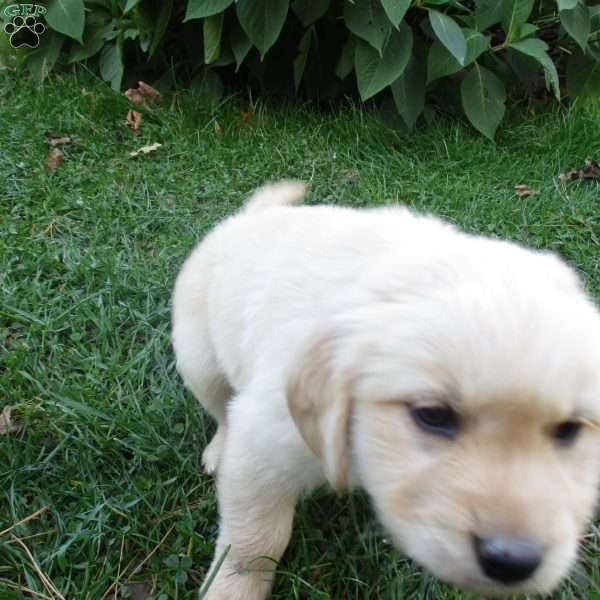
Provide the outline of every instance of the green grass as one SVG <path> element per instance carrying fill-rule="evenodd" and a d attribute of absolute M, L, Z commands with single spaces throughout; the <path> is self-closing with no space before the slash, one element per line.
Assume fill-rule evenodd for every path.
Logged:
<path fill-rule="evenodd" d="M 411 138 L 395 133 L 373 114 L 349 107 L 328 115 L 298 106 L 276 107 L 261 103 L 248 123 L 240 124 L 249 103 L 237 98 L 212 111 L 190 94 L 166 95 L 163 107 L 145 116 L 141 135 L 134 137 L 123 125 L 128 102 L 85 74 L 54 78 L 41 88 L 24 80 L 0 79 L 0 277 L 0 406 L 10 404 L 22 431 L 0 437 L 0 532 L 44 506 L 49 510 L 12 531 L 26 544 L 40 568 L 66 598 L 99 600 L 116 581 L 116 598 L 128 597 L 130 581 L 147 581 L 156 598 L 195 598 L 213 551 L 217 519 L 213 483 L 201 473 L 199 459 L 213 427 L 176 376 L 169 340 L 169 303 L 172 284 L 185 255 L 209 228 L 239 207 L 248 192 L 266 180 L 292 176 L 312 182 L 311 200 L 360 206 L 396 201 L 443 216 L 467 229 L 556 250 L 579 269 L 596 298 L 600 297 L 600 207 L 596 182 L 560 184 L 556 175 L 590 156 L 600 157 L 600 113 L 546 113 L 526 120 L 512 119 L 493 145 L 461 124 L 439 120 Z M 460 599 L 468 596 L 438 583 L 387 545 L 363 496 L 336 498 L 324 492 L 303 502 L 298 513 L 292 543 L 282 562 L 273 598 L 280 599 Z M 7 533 L 0 538 L 0 599 L 23 586 L 48 596 L 24 549 Z M 595 531 L 589 536 L 584 563 L 554 598 L 599 598 L 600 539 Z M 53 175 L 43 166 L 48 150 L 44 134 L 48 129 L 80 139 L 64 149 L 66 160 Z M 127 153 L 151 141 L 163 144 L 154 154 L 133 159 Z M 540 190 L 538 195 L 519 200 L 512 191 L 518 182 Z"/>

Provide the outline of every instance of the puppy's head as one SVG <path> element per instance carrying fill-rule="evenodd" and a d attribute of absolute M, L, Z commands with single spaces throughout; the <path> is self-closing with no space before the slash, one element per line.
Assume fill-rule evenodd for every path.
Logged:
<path fill-rule="evenodd" d="M 565 267 L 556 265 L 557 278 L 542 276 L 545 257 L 535 273 L 528 274 L 521 264 L 499 276 L 440 277 L 438 284 L 421 292 L 398 285 L 398 293 L 383 294 L 364 308 L 347 312 L 315 335 L 295 369 L 288 386 L 288 406 L 308 446 L 321 458 L 326 478 L 340 490 L 349 479 L 358 481 L 369 493 L 380 518 L 398 546 L 440 578 L 487 594 L 549 591 L 561 580 L 576 559 L 578 541 L 595 507 L 600 469 L 600 338 L 600 317 Z"/>

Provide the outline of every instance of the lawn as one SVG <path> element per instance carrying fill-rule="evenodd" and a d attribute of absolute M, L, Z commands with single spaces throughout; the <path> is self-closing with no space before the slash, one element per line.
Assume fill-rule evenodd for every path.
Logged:
<path fill-rule="evenodd" d="M 161 106 L 146 113 L 137 137 L 123 125 L 129 102 L 85 73 L 54 77 L 42 86 L 15 77 L 0 79 L 0 219 L 0 408 L 10 405 L 17 430 L 0 434 L 0 532 L 33 515 L 31 519 L 0 535 L 0 599 L 19 598 L 18 589 L 38 598 L 61 598 L 49 590 L 53 585 L 65 599 L 145 598 L 194 599 L 212 555 L 217 519 L 213 482 L 200 471 L 200 454 L 214 427 L 176 376 L 169 339 L 170 295 L 176 273 L 187 253 L 209 228 L 239 207 L 250 190 L 266 180 L 293 177 L 311 182 L 310 201 L 360 206 L 397 202 L 440 215 L 470 230 L 556 250 L 579 269 L 595 298 L 600 299 L 600 190 L 596 181 L 561 183 L 557 175 L 591 157 L 600 157 L 600 111 L 570 111 L 511 117 L 493 145 L 464 125 L 439 117 L 412 137 L 396 131 L 374 113 L 348 106 L 327 113 L 302 105 L 251 104 L 240 95 L 212 108 L 190 93 L 165 94 Z M 388 545 L 362 495 L 338 498 L 324 491 L 301 503 L 290 548 L 280 565 L 274 599 L 461 599 L 469 596 L 438 583 Z M 582 563 L 554 598 L 600 598 L 600 531 L 594 530 L 586 541 Z M 63 148 L 64 160 L 53 173 L 44 165 L 49 151 L 45 135 L 47 131 L 78 138 Z M 133 159 L 128 153 L 154 141 L 163 145 L 154 152 Z M 515 184 L 525 184 L 538 192 L 523 199 L 514 194 Z"/>

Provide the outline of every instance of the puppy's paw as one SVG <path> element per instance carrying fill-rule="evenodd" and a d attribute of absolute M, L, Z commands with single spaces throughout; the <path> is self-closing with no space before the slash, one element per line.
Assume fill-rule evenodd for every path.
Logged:
<path fill-rule="evenodd" d="M 233 572 L 229 572 L 225 575 L 219 574 L 208 588 L 204 597 L 205 600 L 266 600 L 270 597 L 271 582 L 261 573 L 252 573 L 241 576 Z M 205 589 L 205 583 L 201 590 Z"/>
<path fill-rule="evenodd" d="M 225 440 L 225 430 L 224 426 L 220 425 L 216 433 L 209 444 L 205 448 L 202 455 L 202 464 L 204 472 L 210 475 L 215 475 L 219 464 L 223 449 Z"/>

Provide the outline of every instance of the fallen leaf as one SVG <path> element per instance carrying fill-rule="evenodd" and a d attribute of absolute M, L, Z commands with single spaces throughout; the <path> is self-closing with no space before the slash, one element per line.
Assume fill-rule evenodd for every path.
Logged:
<path fill-rule="evenodd" d="M 69 144 L 73 142 L 73 138 L 69 137 L 62 137 L 60 138 L 50 138 L 48 139 L 48 143 L 51 147 L 55 147 L 60 145 Z"/>
<path fill-rule="evenodd" d="M 141 103 L 143 101 L 143 97 L 142 95 L 137 88 L 132 88 L 125 91 L 124 94 L 132 103 L 137 104 Z"/>
<path fill-rule="evenodd" d="M 156 103 L 160 102 L 161 98 L 161 94 L 154 88 L 148 84 L 142 81 L 138 81 L 138 88 L 143 97 L 147 99 Z"/>
<path fill-rule="evenodd" d="M 46 166 L 51 172 L 55 172 L 60 164 L 64 161 L 64 155 L 58 147 L 54 147 L 50 152 L 46 160 Z"/>
<path fill-rule="evenodd" d="M 11 415 L 12 407 L 7 404 L 0 415 L 0 435 L 4 435 L 15 432 L 19 431 L 20 427 L 16 426 L 12 421 Z"/>
<path fill-rule="evenodd" d="M 584 167 L 582 170 L 582 178 L 589 179 L 600 180 L 600 165 L 595 161 L 591 159 L 586 159 L 585 162 Z"/>
<path fill-rule="evenodd" d="M 56 223 L 52 222 L 44 229 L 43 234 L 48 236 L 52 239 L 54 237 L 54 233 L 57 228 Z"/>
<path fill-rule="evenodd" d="M 584 179 L 600 181 L 600 165 L 594 160 L 590 159 L 586 159 L 583 168 L 579 169 L 573 168 L 559 175 L 560 181 L 565 182 L 576 180 L 586 180 Z"/>
<path fill-rule="evenodd" d="M 156 150 L 163 145 L 159 143 L 152 143 L 154 144 L 147 145 L 140 148 L 139 150 L 135 151 L 129 153 L 130 156 L 135 157 L 141 154 L 148 154 L 155 151 Z"/>
<path fill-rule="evenodd" d="M 537 194 L 539 193 L 539 190 L 530 187 L 524 184 L 517 184 L 514 188 L 515 194 L 520 198 L 522 198 Z"/>
<path fill-rule="evenodd" d="M 62 136 L 52 131 L 46 131 L 45 135 L 48 143 L 52 148 L 62 145 L 74 143 L 78 141 L 78 138 L 75 136 Z"/>
<path fill-rule="evenodd" d="M 559 175 L 559 180 L 563 182 L 566 182 L 574 180 L 579 179 L 579 170 L 575 169 L 571 169 Z"/>
<path fill-rule="evenodd" d="M 130 109 L 127 114 L 125 124 L 128 127 L 136 134 L 138 134 L 142 119 L 142 114 L 134 110 Z"/>
<path fill-rule="evenodd" d="M 139 80 L 137 88 L 131 88 L 125 91 L 124 94 L 132 103 L 137 104 L 147 101 L 149 103 L 158 104 L 161 99 L 161 94 L 154 88 L 148 84 Z"/>

